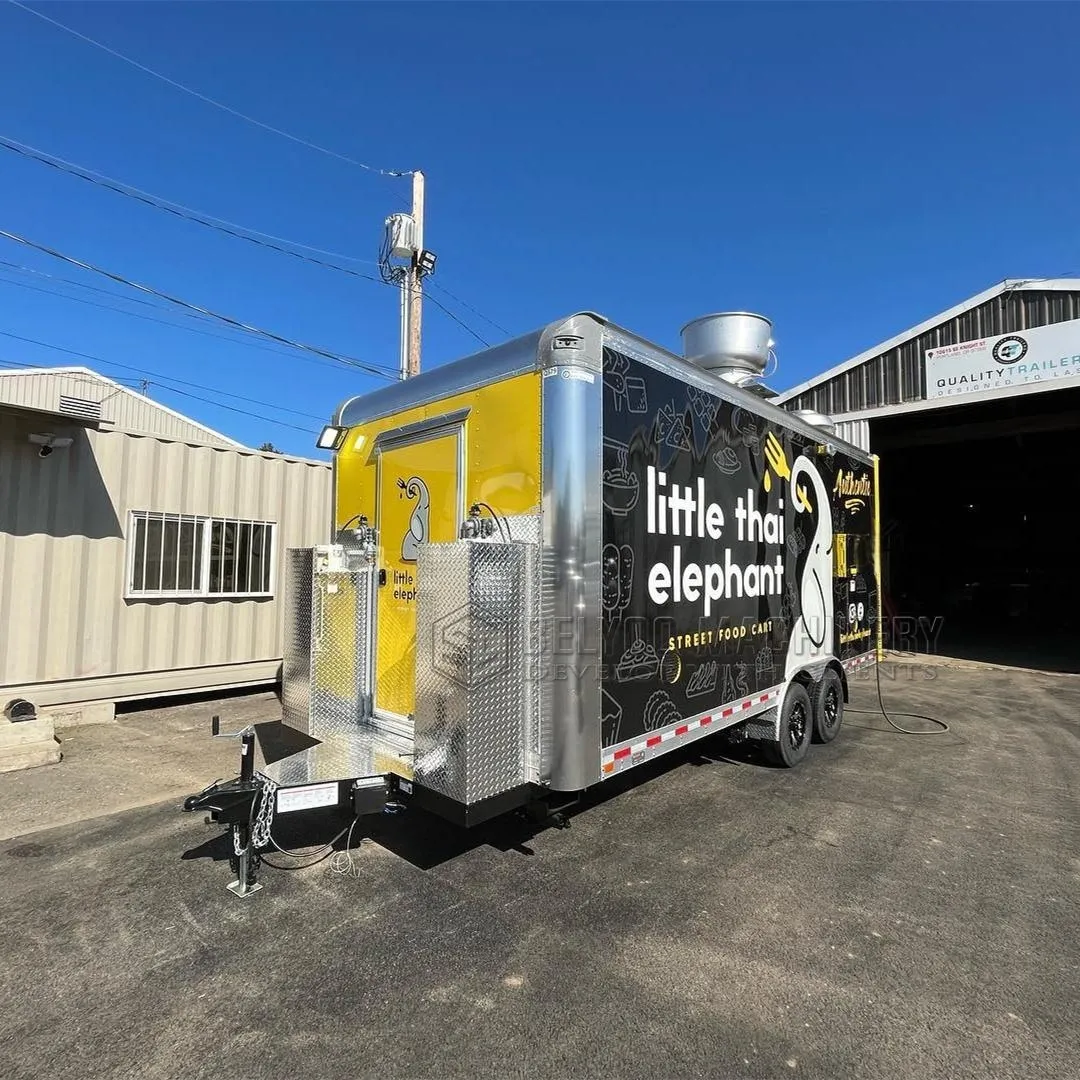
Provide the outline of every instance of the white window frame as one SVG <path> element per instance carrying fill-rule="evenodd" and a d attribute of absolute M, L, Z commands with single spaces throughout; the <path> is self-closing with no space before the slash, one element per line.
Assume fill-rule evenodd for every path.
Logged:
<path fill-rule="evenodd" d="M 175 599 L 223 600 L 248 599 L 273 599 L 277 574 L 277 521 L 207 515 L 194 515 L 164 511 L 129 510 L 127 516 L 124 598 L 132 600 Z M 202 526 L 200 578 L 193 589 L 156 590 L 138 590 L 133 588 L 134 582 L 137 523 L 151 520 L 174 521 L 183 524 L 193 522 Z M 269 590 L 263 591 L 210 592 L 212 536 L 214 524 L 262 526 L 269 531 Z M 249 552 L 248 576 L 250 581 L 250 556 Z M 142 576 L 145 582 L 145 568 Z"/>

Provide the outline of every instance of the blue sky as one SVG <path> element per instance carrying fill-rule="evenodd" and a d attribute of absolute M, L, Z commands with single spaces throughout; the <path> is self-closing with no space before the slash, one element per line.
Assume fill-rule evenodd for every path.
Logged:
<path fill-rule="evenodd" d="M 39 4 L 52 17 L 232 107 L 382 169 L 422 168 L 428 176 L 427 245 L 440 256 L 435 282 L 514 335 L 576 310 L 593 309 L 673 349 L 686 319 L 715 309 L 757 309 L 774 319 L 780 366 L 772 385 L 789 386 L 1006 277 L 1054 276 L 1079 271 L 1077 194 L 1080 6 L 1070 4 L 294 3 Z M 0 134 L 209 214 L 299 242 L 374 261 L 385 215 L 406 206 L 409 181 L 387 179 L 267 133 L 191 97 L 7 3 L 0 3 Z M 0 150 L 0 227 L 154 287 L 289 337 L 395 368 L 398 324 L 395 290 L 255 248 Z M 207 325 L 0 265 L 0 330 L 150 371 L 152 396 L 246 442 L 314 456 L 311 434 L 341 399 L 382 384 L 357 371 L 173 328 L 11 284 L 15 281 L 219 333 Z M 479 349 L 479 342 L 429 303 L 425 310 L 424 366 L 431 367 Z M 130 295 L 127 290 L 0 239 L 0 260 Z M 141 376 L 0 336 L 0 363 L 83 363 L 127 380 Z M 436 288 L 434 294 L 490 342 L 508 335 Z M 205 402 L 169 390 L 171 377 L 307 414 L 297 415 L 187 387 Z"/>

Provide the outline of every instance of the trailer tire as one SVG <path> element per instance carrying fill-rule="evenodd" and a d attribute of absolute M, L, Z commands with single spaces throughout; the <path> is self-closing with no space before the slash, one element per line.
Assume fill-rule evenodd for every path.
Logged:
<path fill-rule="evenodd" d="M 779 740 L 769 744 L 770 755 L 775 764 L 791 769 L 804 759 L 810 748 L 813 728 L 813 711 L 810 696 L 800 683 L 793 683 L 788 687 L 779 721 Z"/>
<path fill-rule="evenodd" d="M 814 741 L 820 743 L 830 743 L 839 733 L 843 721 L 844 703 L 843 683 L 838 673 L 833 669 L 827 669 L 815 689 L 813 699 Z"/>

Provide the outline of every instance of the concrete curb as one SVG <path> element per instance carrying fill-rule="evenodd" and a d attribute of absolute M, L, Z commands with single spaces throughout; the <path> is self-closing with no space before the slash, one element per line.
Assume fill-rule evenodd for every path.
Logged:
<path fill-rule="evenodd" d="M 36 719 L 17 722 L 5 721 L 0 722 L 0 772 L 16 771 L 59 763 L 62 756 L 52 720 L 46 717 L 40 717 Z"/>

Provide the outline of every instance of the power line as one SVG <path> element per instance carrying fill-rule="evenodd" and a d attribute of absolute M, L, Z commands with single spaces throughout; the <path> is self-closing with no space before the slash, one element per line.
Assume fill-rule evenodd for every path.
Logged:
<path fill-rule="evenodd" d="M 0 277 L 1 283 L 53 296 L 84 305 L 110 311 L 130 317 L 176 329 L 271 353 L 280 356 L 292 356 L 283 350 L 249 341 L 240 340 L 197 326 L 185 325 L 81 297 L 73 296 L 55 289 L 48 289 L 28 283 Z M 144 304 L 153 310 L 166 312 L 170 310 L 137 297 L 127 297 L 71 279 L 54 275 L 4 260 L 0 260 L 0 267 L 40 276 L 81 288 L 89 289 L 99 294 L 125 302 Z M 199 322 L 207 321 L 201 316 L 190 312 L 182 311 L 177 313 Z M 438 300 L 429 296 L 431 300 L 457 322 L 461 322 L 453 313 L 442 307 Z M 460 323 L 483 344 L 489 344 L 465 324 Z M 303 358 L 314 360 L 313 356 Z"/>
<path fill-rule="evenodd" d="M 275 425 L 310 435 L 317 434 L 314 429 L 300 426 L 233 406 L 171 387 L 163 386 L 162 390 L 184 397 L 209 404 L 217 408 L 224 409 L 231 412 L 250 417 Z"/>
<path fill-rule="evenodd" d="M 368 261 L 314 247 L 264 233 L 197 211 L 16 140 L 0 135 L 0 147 L 29 159 L 146 205 L 221 233 L 324 268 L 364 280 L 397 287 L 397 283 L 304 253 L 314 252 L 359 263 Z M 485 346 L 491 344 L 467 323 L 429 293 L 429 299 L 450 318 Z M 439 284 L 438 289 L 508 336 L 508 331 Z"/>
<path fill-rule="evenodd" d="M 255 343 L 236 339 L 199 327 L 180 324 L 79 297 L 75 297 L 59 291 L 47 289 L 27 283 L 0 278 L 3 283 L 57 297 L 161 325 L 269 352 L 275 355 L 288 356 L 284 351 Z M 78 287 L 87 289 L 124 302 L 144 304 L 153 310 L 168 311 L 162 307 L 137 297 L 127 297 L 71 279 L 61 277 L 4 260 L 0 260 L 0 266 L 31 274 L 38 275 Z M 488 342 L 447 308 L 436 298 L 429 295 L 428 299 L 485 346 L 489 346 Z M 182 315 L 200 322 L 206 321 L 201 314 L 182 311 Z M 382 377 L 390 377 L 388 373 Z"/>
<path fill-rule="evenodd" d="M 6 267 L 51 279 L 82 288 L 86 288 L 124 302 L 145 304 L 152 310 L 185 317 L 202 325 L 197 326 L 174 322 L 81 297 L 73 296 L 58 290 L 0 277 L 2 283 L 83 304 L 171 328 L 215 339 L 235 345 L 266 352 L 273 355 L 293 359 L 298 358 L 295 354 L 279 348 L 207 329 L 208 321 L 188 312 L 173 312 L 165 307 L 152 304 L 139 298 L 121 296 L 108 290 L 98 289 L 75 280 L 51 275 L 26 267 L 0 260 L 0 268 Z M 339 365 L 301 354 L 299 358 L 338 370 Z"/>
<path fill-rule="evenodd" d="M 314 429 L 301 426 L 204 397 L 158 382 L 156 384 L 164 391 L 205 403 L 221 409 L 308 434 L 315 434 Z M 140 370 L 82 352 L 20 336 L 6 331 L 0 331 L 0 336 L 6 337 L 36 345 L 65 354 L 83 358 L 98 364 L 110 365 L 136 371 Z M 213 393 L 219 393 L 274 409 L 281 408 L 269 403 L 255 401 L 209 387 L 199 387 Z M 48 365 L 16 364 L 10 362 L 4 362 L 4 366 L 32 368 L 48 371 Z M 126 385 L 135 381 L 116 379 L 112 381 Z M 171 377 L 156 376 L 156 378 L 171 381 Z M 198 384 L 183 383 L 186 385 L 200 386 Z M 282 409 L 281 411 L 292 412 L 293 410 Z M 311 419 L 321 419 L 312 415 Z M 152 371 L 143 374 L 153 375 Z M 311 415 L 300 413 L 301 416 Z"/>
<path fill-rule="evenodd" d="M 255 341 L 238 331 L 216 332 L 206 327 L 217 325 L 215 321 L 188 311 L 174 311 L 170 308 L 139 297 L 127 296 L 74 279 L 52 274 L 27 266 L 0 259 L 0 268 L 6 268 L 69 285 L 126 303 L 137 304 L 162 313 L 182 317 L 198 325 L 172 322 L 111 305 L 94 302 L 62 292 L 0 277 L 3 283 L 84 304 L 89 304 L 127 316 L 152 322 L 168 327 L 220 340 L 231 344 L 261 351 L 277 356 L 301 359 L 337 370 L 339 365 L 315 357 L 296 353 Z M 231 333 L 239 333 L 241 337 L 232 337 Z"/>
<path fill-rule="evenodd" d="M 7 278 L 0 278 L 2 283 L 65 299 L 74 302 L 117 313 L 162 325 L 201 333 L 238 344 L 250 344 L 228 337 L 224 334 L 211 333 L 195 327 L 186 326 L 123 308 L 82 297 L 78 297 L 53 289 Z M 99 290 L 106 295 L 112 296 L 121 301 L 134 302 L 134 298 L 122 297 L 104 290 Z M 0 260 L 0 268 L 11 267 L 33 273 L 29 268 L 18 267 Z M 285 350 L 272 350 L 278 355 L 286 356 Z M 148 304 L 152 310 L 169 310 Z M 71 280 L 70 284 L 74 285 L 79 284 Z M 63 282 L 69 279 L 58 278 Z M 178 311 L 177 315 L 185 314 Z"/>
<path fill-rule="evenodd" d="M 392 379 L 396 376 L 387 369 L 361 361 L 355 358 L 291 339 L 222 314 L 128 279 L 120 275 L 62 253 L 16 234 L 0 229 L 0 236 L 38 251 L 71 265 L 100 275 L 120 284 L 221 322 L 233 328 L 268 339 L 295 349 L 314 354 L 356 368 L 376 377 Z"/>
<path fill-rule="evenodd" d="M 490 343 L 482 336 L 451 310 L 435 297 L 428 293 L 426 298 L 456 323 L 464 329 L 473 337 L 486 347 L 490 347 Z"/>
<path fill-rule="evenodd" d="M 152 207 L 247 240 L 255 238 L 354 263 L 377 265 L 375 260 L 363 259 L 271 234 L 196 210 L 181 203 L 170 200 L 10 137 L 0 135 L 0 147 L 88 182 L 142 202 Z"/>
<path fill-rule="evenodd" d="M 0 367 L 14 371 L 29 370 L 45 372 L 58 370 L 47 365 L 0 359 Z M 136 380 L 119 376 L 110 380 L 128 389 L 134 389 L 139 386 L 147 384 L 147 380 Z M 69 371 L 63 371 L 64 376 L 82 384 L 101 384 L 89 376 Z"/>
<path fill-rule="evenodd" d="M 109 46 L 17 0 L 9 0 L 13 5 L 83 41 L 94 46 L 165 83 L 254 126 L 344 162 L 376 174 L 394 178 L 410 176 L 414 170 L 389 170 L 370 165 L 255 118 L 145 65 Z"/>
<path fill-rule="evenodd" d="M 225 391 L 213 386 L 176 378 L 149 369 L 145 369 L 105 359 L 95 355 L 16 334 L 12 332 L 0 330 L 0 336 L 90 361 L 96 364 L 112 367 L 131 372 L 157 380 L 180 385 L 216 394 L 309 419 L 321 421 L 323 417 Z M 163 387 L 172 391 L 170 386 Z"/>
<path fill-rule="evenodd" d="M 163 305 L 140 297 L 132 297 L 74 279 L 52 274 L 29 266 L 0 259 L 0 267 L 6 268 L 63 283 L 128 303 L 142 305 L 156 311 L 172 311 Z M 203 317 L 182 311 L 184 317 L 203 322 L 207 321 Z"/>
<path fill-rule="evenodd" d="M 290 354 L 251 342 L 239 341 L 198 327 L 181 325 L 136 312 L 129 311 L 83 298 L 76 297 L 54 290 L 49 290 L 23 282 L 0 278 L 0 282 L 50 295 L 170 327 L 220 339 L 233 344 L 256 348 L 282 356 L 289 356 Z M 156 378 L 191 386 L 281 411 L 319 420 L 323 418 L 221 390 L 217 388 L 164 376 L 146 369 L 137 368 L 84 353 L 6 332 L 0 330 L 0 335 L 86 359 L 93 362 L 150 375 Z M 131 302 L 146 303 L 136 298 L 121 297 L 106 290 L 98 289 L 70 279 L 62 278 L 0 259 L 0 267 L 4 266 L 34 274 L 38 274 L 69 284 L 91 289 L 104 295 Z M 176 393 L 183 393 L 171 387 L 164 387 Z M 148 305 L 160 311 L 155 305 Z M 454 319 L 453 313 L 447 312 Z"/>
<path fill-rule="evenodd" d="M 485 321 L 495 329 L 508 336 L 512 333 L 501 325 L 482 313 L 439 283 L 432 281 L 431 284 L 466 309 Z"/>
<path fill-rule="evenodd" d="M 324 268 L 364 280 L 397 287 L 397 283 L 304 253 L 313 252 L 358 263 L 374 262 L 318 248 L 258 231 L 199 211 L 156 195 L 6 136 L 0 135 L 0 147 L 14 153 L 151 207 L 218 232 Z M 449 317 L 485 346 L 490 344 L 467 323 L 429 293 L 429 299 Z M 441 285 L 436 285 L 442 292 L 508 336 L 508 331 Z"/>
<path fill-rule="evenodd" d="M 365 261 L 286 240 L 208 215 L 155 195 L 4 136 L 0 136 L 0 147 L 146 205 L 240 240 L 356 277 L 375 282 L 382 282 L 376 276 L 359 272 L 294 249 L 301 248 L 357 262 Z"/>

